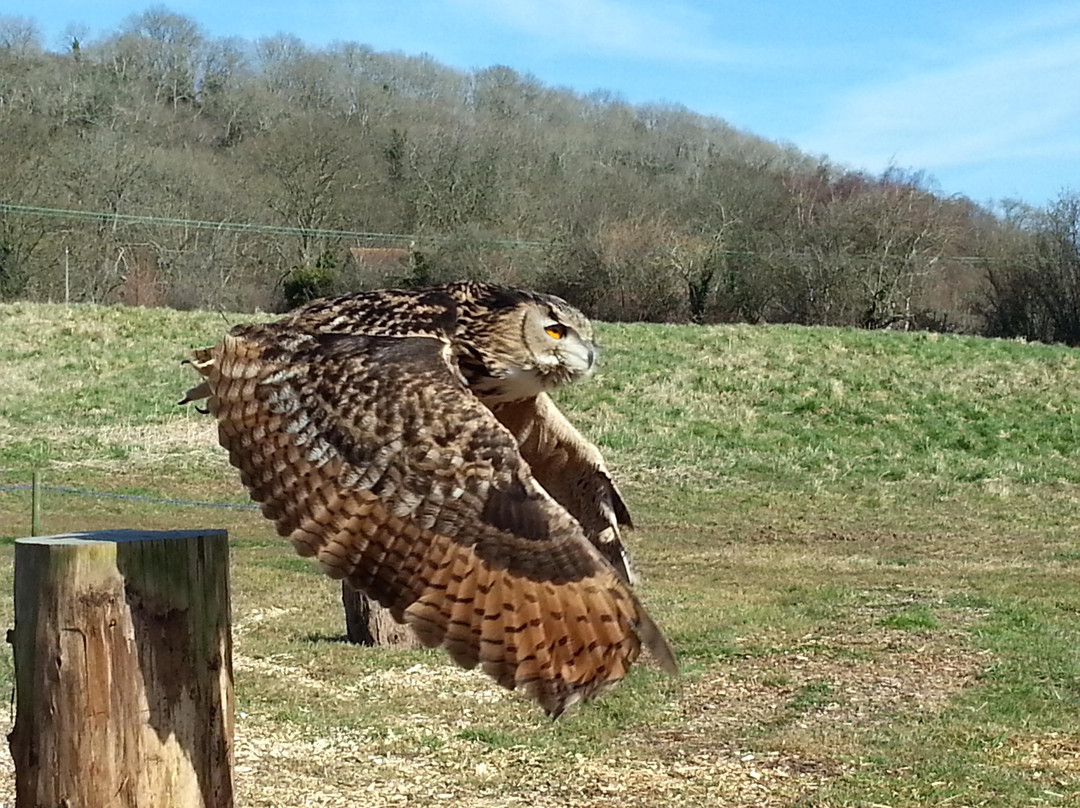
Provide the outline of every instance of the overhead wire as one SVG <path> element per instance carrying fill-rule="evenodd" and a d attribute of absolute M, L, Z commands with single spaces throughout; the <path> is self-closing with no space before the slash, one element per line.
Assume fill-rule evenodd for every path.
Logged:
<path fill-rule="evenodd" d="M 121 213 L 104 211 L 92 211 L 13 204 L 0 202 L 0 213 L 90 221 L 113 222 L 120 224 L 158 226 L 284 236 L 299 236 L 355 239 L 359 241 L 377 241 L 413 244 L 417 242 L 451 243 L 460 237 L 436 234 L 409 234 L 317 228 L 237 222 L 227 220 L 215 221 Z M 503 247 L 548 248 L 559 244 L 558 240 L 486 239 L 480 238 L 481 243 Z M 942 256 L 940 260 L 968 263 L 1008 263 L 1014 259 L 989 256 Z M 727 255 L 756 256 L 762 253 L 754 250 L 719 249 L 715 252 Z M 879 260 L 877 255 L 849 255 L 845 257 L 872 261 Z M 797 256 L 808 255 L 805 251 L 792 250 L 788 255 Z"/>
<path fill-rule="evenodd" d="M 432 234 L 405 234 L 260 224 L 229 221 L 212 221 L 171 217 L 129 214 L 104 211 L 92 211 L 12 204 L 0 202 L 0 213 L 78 220 L 86 220 L 134 225 L 164 226 L 181 228 L 276 235 L 340 238 L 349 238 L 365 241 L 391 241 L 409 243 L 423 241 L 444 243 L 456 240 L 455 236 Z M 480 239 L 485 243 L 498 246 L 540 248 L 551 246 L 551 242 L 532 240 L 510 239 Z"/>

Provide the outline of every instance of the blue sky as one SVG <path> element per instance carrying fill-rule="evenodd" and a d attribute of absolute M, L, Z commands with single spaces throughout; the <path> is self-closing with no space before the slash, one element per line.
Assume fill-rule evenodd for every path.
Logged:
<path fill-rule="evenodd" d="M 427 53 L 439 61 L 464 70 L 502 64 L 533 75 L 545 83 L 583 91 L 609 90 L 632 102 L 667 101 L 722 118 L 737 128 L 797 147 L 843 166 L 879 172 L 890 165 L 926 171 L 945 195 L 961 194 L 983 204 L 1014 198 L 1036 205 L 1049 204 L 1064 188 L 1080 193 L 1080 2 L 1056 0 L 819 0 L 813 3 L 772 0 L 374 0 L 346 2 L 217 2 L 165 2 L 167 8 L 196 20 L 208 35 L 248 38 L 288 31 L 315 47 L 343 40 L 411 54 Z M 59 47 L 66 24 L 83 23 L 92 36 L 114 31 L 129 15 L 149 9 L 150 2 L 4 0 L 0 14 L 30 17 L 38 23 L 48 47 Z"/>

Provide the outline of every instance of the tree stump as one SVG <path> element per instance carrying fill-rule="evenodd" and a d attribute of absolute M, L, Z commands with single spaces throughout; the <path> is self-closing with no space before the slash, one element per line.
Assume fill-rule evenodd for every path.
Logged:
<path fill-rule="evenodd" d="M 418 648 L 422 646 L 415 634 L 410 628 L 395 621 L 388 610 L 355 589 L 343 580 L 342 589 L 342 597 L 346 621 L 347 636 L 350 642 L 370 646 L 406 648 Z"/>
<path fill-rule="evenodd" d="M 67 806 L 74 808 L 230 808 L 233 804 L 233 704 L 227 533 L 221 530 L 196 531 L 109 531 L 17 540 L 15 550 L 15 628 L 13 634 L 16 689 L 16 721 L 8 740 L 15 765 L 16 807 Z"/>

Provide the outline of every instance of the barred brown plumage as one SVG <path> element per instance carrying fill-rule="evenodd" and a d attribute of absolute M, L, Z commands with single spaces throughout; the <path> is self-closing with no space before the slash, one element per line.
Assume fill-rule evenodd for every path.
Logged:
<path fill-rule="evenodd" d="M 255 501 L 302 555 L 315 557 L 329 575 L 346 580 L 390 609 L 395 618 L 410 625 L 425 645 L 442 647 L 463 667 L 479 667 L 505 687 L 525 689 L 553 716 L 621 679 L 645 644 L 665 670 L 676 672 L 674 652 L 632 591 L 618 528 L 629 523 L 629 515 L 596 447 L 575 430 L 547 395 L 549 389 L 589 374 L 596 359 L 589 322 L 558 297 L 467 282 L 423 290 L 386 290 L 312 302 L 274 323 L 237 326 L 215 346 L 195 351 L 193 364 L 203 378 L 184 401 L 204 400 L 219 423 L 219 437 Z"/>

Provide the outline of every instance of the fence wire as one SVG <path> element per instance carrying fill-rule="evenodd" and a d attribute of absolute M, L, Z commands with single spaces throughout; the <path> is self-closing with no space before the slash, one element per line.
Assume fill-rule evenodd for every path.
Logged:
<path fill-rule="evenodd" d="M 206 507 L 241 510 L 258 510 L 259 506 L 252 504 L 223 503 L 158 497 L 143 495 L 93 491 L 63 486 L 56 486 L 43 484 L 38 486 L 39 491 L 49 491 L 66 494 L 110 499 L 131 500 L 170 505 Z M 0 492 L 27 491 L 33 491 L 33 484 L 16 484 L 18 485 L 0 486 Z"/>

